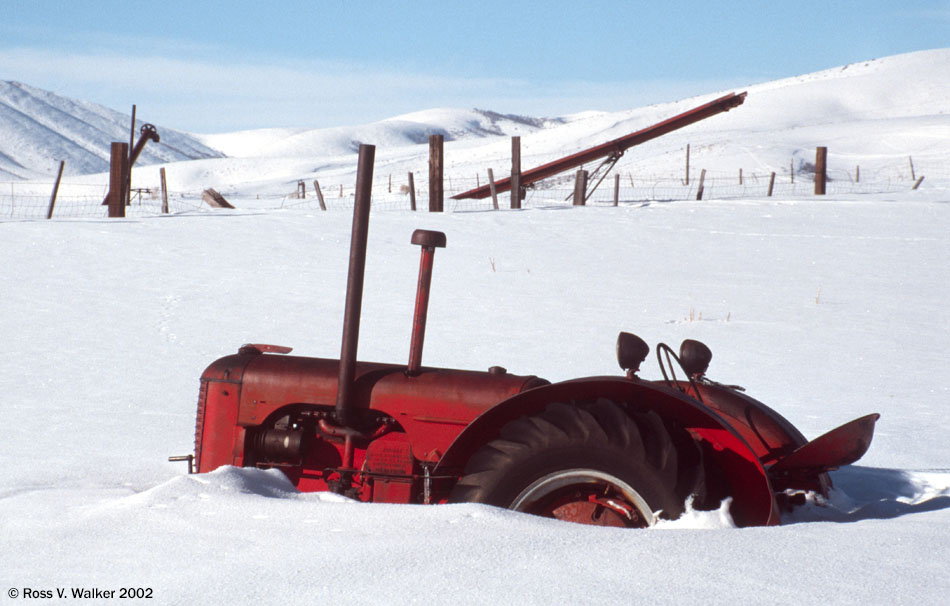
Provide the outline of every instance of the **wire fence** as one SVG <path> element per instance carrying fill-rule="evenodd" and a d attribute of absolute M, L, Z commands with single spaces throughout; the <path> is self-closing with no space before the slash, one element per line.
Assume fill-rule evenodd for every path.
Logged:
<path fill-rule="evenodd" d="M 717 171 L 693 171 L 689 177 L 638 173 L 635 166 L 627 166 L 610 174 L 586 199 L 586 204 L 598 206 L 663 201 L 697 200 L 702 185 L 702 199 L 788 199 L 814 197 L 814 173 L 807 170 L 792 173 L 789 168 L 773 177 L 771 172 Z M 915 167 L 912 163 L 881 166 L 873 170 L 856 168 L 852 171 L 828 170 L 825 196 L 853 196 L 909 192 L 916 185 L 926 189 L 950 192 L 950 165 L 924 161 Z M 320 181 L 320 198 L 317 193 L 315 180 L 297 182 L 296 190 L 248 195 L 237 192 L 221 191 L 225 199 L 236 200 L 237 207 L 334 211 L 352 209 L 355 193 L 355 182 Z M 53 183 L 27 182 L 0 183 L 0 219 L 45 219 L 49 213 Z M 108 184 L 71 183 L 67 180 L 60 185 L 52 214 L 55 218 L 99 218 L 108 216 L 108 207 L 104 204 Z M 444 180 L 444 209 L 450 211 L 476 211 L 494 209 L 492 197 L 477 199 L 453 199 L 454 196 L 488 184 L 487 168 L 484 175 L 447 175 Z M 572 205 L 575 175 L 571 173 L 544 180 L 529 187 L 521 204 L 522 208 Z M 411 210 L 413 199 L 409 187 L 409 173 L 375 178 L 372 191 L 374 210 Z M 158 186 L 133 189 L 130 203 L 126 208 L 126 217 L 154 216 L 162 213 L 163 198 Z M 167 196 L 169 213 L 210 212 L 216 210 L 202 200 L 202 191 L 168 191 Z M 428 174 L 424 169 L 414 173 L 415 206 L 418 211 L 429 210 Z M 498 192 L 498 208 L 510 208 L 511 192 Z"/>
<path fill-rule="evenodd" d="M 825 196 L 850 196 L 892 194 L 911 191 L 919 178 L 924 177 L 925 188 L 936 189 L 950 193 L 950 164 L 922 163 L 912 171 L 897 166 L 861 171 L 828 170 Z M 791 173 L 787 168 L 783 174 L 776 174 L 773 181 L 772 172 L 707 171 L 702 181 L 703 199 L 789 199 L 815 197 L 814 172 L 802 171 Z M 701 172 L 697 171 L 689 179 L 667 175 L 639 174 L 628 170 L 610 174 L 593 192 L 589 192 L 585 204 L 597 206 L 613 205 L 615 200 L 621 204 L 694 200 L 698 198 Z M 573 205 L 574 173 L 551 178 L 527 188 L 521 208 Z M 446 177 L 444 183 L 444 208 L 451 211 L 490 210 L 495 207 L 491 197 L 479 199 L 452 199 L 456 195 L 487 185 L 487 176 L 460 177 L 456 175 Z M 395 175 L 374 179 L 372 208 L 383 210 L 411 210 L 408 172 L 404 177 Z M 329 184 L 325 187 L 321 181 L 324 205 L 328 211 L 352 209 L 356 184 Z M 311 186 L 299 190 L 284 197 L 281 202 L 281 208 L 322 210 Z M 421 171 L 414 177 L 416 210 L 427 210 L 429 197 L 427 174 Z M 507 191 L 497 193 L 498 208 L 510 208 L 511 193 Z M 508 176 L 503 174 L 497 181 Z"/>

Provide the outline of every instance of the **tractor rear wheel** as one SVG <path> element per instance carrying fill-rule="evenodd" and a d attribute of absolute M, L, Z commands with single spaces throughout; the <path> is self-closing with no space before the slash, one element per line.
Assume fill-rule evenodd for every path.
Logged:
<path fill-rule="evenodd" d="M 683 513 L 686 495 L 681 494 L 685 477 L 689 479 L 689 491 L 698 484 L 697 471 L 680 475 L 677 450 L 668 430 L 656 413 L 627 411 L 611 401 L 599 399 L 595 402 L 574 404 L 554 403 L 541 412 L 512 421 L 502 428 L 500 437 L 484 445 L 471 458 L 450 496 L 450 501 L 484 503 L 519 511 L 584 524 L 626 527 L 647 527 L 655 523 L 657 517 L 674 519 Z"/>

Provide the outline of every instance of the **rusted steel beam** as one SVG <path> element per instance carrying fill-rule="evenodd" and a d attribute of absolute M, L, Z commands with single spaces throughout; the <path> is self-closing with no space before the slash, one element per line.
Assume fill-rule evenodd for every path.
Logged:
<path fill-rule="evenodd" d="M 643 129 L 605 143 L 559 159 L 520 173 L 520 187 L 524 188 L 536 182 L 609 156 L 619 157 L 628 149 L 728 110 L 743 104 L 747 93 L 732 93 Z M 490 190 L 487 185 L 452 196 L 456 199 L 482 199 L 490 196 Z M 496 192 L 510 191 L 511 187 L 510 177 L 495 182 Z"/>

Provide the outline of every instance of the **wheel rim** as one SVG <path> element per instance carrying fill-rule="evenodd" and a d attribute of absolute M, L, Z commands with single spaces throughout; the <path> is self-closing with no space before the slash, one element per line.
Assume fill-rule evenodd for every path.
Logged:
<path fill-rule="evenodd" d="M 641 528 L 652 526 L 656 520 L 655 514 L 642 496 L 628 484 L 610 474 L 588 469 L 573 469 L 555 472 L 538 479 L 523 490 L 513 502 L 509 509 L 571 522 L 592 525 Z"/>

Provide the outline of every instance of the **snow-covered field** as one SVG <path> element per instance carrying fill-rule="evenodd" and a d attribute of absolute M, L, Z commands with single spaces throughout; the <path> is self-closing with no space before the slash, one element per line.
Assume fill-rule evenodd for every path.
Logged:
<path fill-rule="evenodd" d="M 4 603 L 61 602 L 56 592 L 82 588 L 117 592 L 89 602 L 115 603 L 122 588 L 150 588 L 153 604 L 364 603 L 508 604 L 754 603 L 943 604 L 950 590 L 945 564 L 950 560 L 950 390 L 941 376 L 949 354 L 950 183 L 937 181 L 912 193 L 814 198 L 623 202 L 619 207 L 547 207 L 522 211 L 422 213 L 378 210 L 371 217 L 360 359 L 406 361 L 419 251 L 408 243 L 413 228 L 446 231 L 449 247 L 437 252 L 424 364 L 482 370 L 493 365 L 554 380 L 619 372 L 612 349 L 619 329 L 635 332 L 652 344 L 700 338 L 715 352 L 709 375 L 739 385 L 790 419 L 809 439 L 867 412 L 882 413 L 871 448 L 862 460 L 832 474 L 836 487 L 829 502 L 812 503 L 771 528 L 737 529 L 724 512 L 694 513 L 643 532 L 580 527 L 475 505 L 415 506 L 360 504 L 329 494 L 300 494 L 277 472 L 227 468 L 194 477 L 166 457 L 191 452 L 198 379 L 206 364 L 249 341 L 291 345 L 302 355 L 338 357 L 351 219 L 348 213 L 266 207 L 249 191 L 232 199 L 239 210 L 187 213 L 120 220 L 71 219 L 0 221 L 0 333 L 5 345 L 0 375 L 5 432 L 0 444 L 0 582 Z M 892 131 L 890 155 L 950 157 L 946 97 L 934 96 L 913 115 L 876 121 L 877 132 Z M 855 160 L 867 163 L 879 152 L 838 127 L 832 114 L 815 140 L 851 140 Z M 760 157 L 774 153 L 768 142 L 788 141 L 800 123 L 764 139 Z M 465 156 L 462 141 L 456 151 L 464 166 L 480 166 L 482 147 Z M 49 592 L 50 598 L 24 600 L 25 590 Z M 225 167 L 228 159 L 185 163 Z M 642 375 L 659 376 L 651 362 Z"/>

